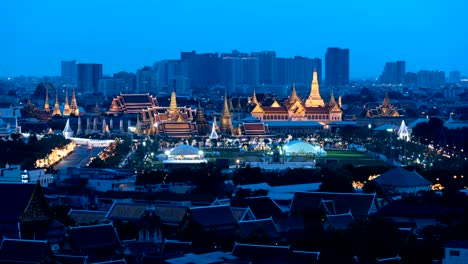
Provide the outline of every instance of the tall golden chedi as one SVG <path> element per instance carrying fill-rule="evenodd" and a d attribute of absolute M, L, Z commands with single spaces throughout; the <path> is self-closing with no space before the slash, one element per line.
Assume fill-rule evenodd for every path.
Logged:
<path fill-rule="evenodd" d="M 54 106 L 54 110 L 52 114 L 54 116 L 58 115 L 61 116 L 61 112 L 59 104 L 58 95 L 58 91 L 56 88 L 56 98 Z"/>
<path fill-rule="evenodd" d="M 177 120 L 179 112 L 177 108 L 176 93 L 174 88 L 171 93 L 170 104 L 168 111 L 170 121 L 171 120 Z"/>
<path fill-rule="evenodd" d="M 63 114 L 65 116 L 69 116 L 71 112 L 69 103 L 68 102 L 68 87 L 66 90 L 65 102 Z"/>
<path fill-rule="evenodd" d="M 48 96 L 48 86 L 46 86 L 46 96 L 45 100 L 44 109 L 46 112 L 50 112 L 50 108 Z"/>
<path fill-rule="evenodd" d="M 227 94 L 225 91 L 224 102 L 224 107 L 222 115 L 221 113 L 220 128 L 220 132 L 227 135 L 232 135 L 232 131 L 233 129 L 231 116 L 229 110 L 228 102 L 227 98 Z"/>
<path fill-rule="evenodd" d="M 314 69 L 313 77 L 310 94 L 308 98 L 305 103 L 306 105 L 306 107 L 317 107 L 321 106 L 322 107 L 326 105 L 321 97 L 319 90 L 319 87 L 317 75 L 317 71 L 315 70 Z"/>
<path fill-rule="evenodd" d="M 80 112 L 79 113 L 79 109 L 77 105 L 77 102 L 75 94 L 75 89 L 73 88 L 71 103 L 70 107 L 71 113 L 72 114 L 76 115 L 74 116 L 79 116 Z"/>

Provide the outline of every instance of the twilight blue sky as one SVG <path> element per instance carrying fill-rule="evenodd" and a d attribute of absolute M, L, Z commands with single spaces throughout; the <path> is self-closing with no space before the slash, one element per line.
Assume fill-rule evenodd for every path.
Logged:
<path fill-rule="evenodd" d="M 275 50 L 278 57 L 290 57 L 295 55 L 324 58 L 326 47 L 341 47 L 350 48 L 350 70 L 352 78 L 378 77 L 386 61 L 406 60 L 408 71 L 416 71 L 420 69 L 459 70 L 468 75 L 468 0 L 321 0 L 298 0 L 270 1 L 240 0 L 232 1 L 214 0 L 210 1 L 194 0 L 3 0 L 0 5 L 0 76 L 33 75 L 60 75 L 60 61 L 74 59 L 79 62 L 102 63 L 104 74 L 111 74 L 121 70 L 132 71 L 162 59 L 178 59 L 180 51 L 215 52 L 228 52 L 234 49 L 246 52 L 268 50 Z"/>

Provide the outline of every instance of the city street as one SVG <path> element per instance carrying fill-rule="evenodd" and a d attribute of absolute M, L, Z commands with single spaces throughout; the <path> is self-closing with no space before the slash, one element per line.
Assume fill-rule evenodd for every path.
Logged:
<path fill-rule="evenodd" d="M 64 167 L 79 167 L 84 166 L 90 161 L 91 157 L 95 157 L 105 148 L 101 147 L 95 147 L 89 150 L 87 146 L 77 146 L 73 152 L 71 154 L 54 166 L 54 169 L 57 170 Z"/>

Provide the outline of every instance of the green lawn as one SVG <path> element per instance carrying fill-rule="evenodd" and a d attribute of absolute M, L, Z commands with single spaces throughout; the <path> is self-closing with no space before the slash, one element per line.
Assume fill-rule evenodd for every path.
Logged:
<path fill-rule="evenodd" d="M 336 150 L 327 150 L 327 155 L 326 159 L 373 159 L 373 157 L 367 153 L 365 152 L 354 151 Z"/>
<path fill-rule="evenodd" d="M 373 156 L 365 152 L 352 151 L 342 150 L 327 150 L 327 156 L 324 158 L 319 158 L 317 163 L 325 163 L 330 164 L 334 163 L 342 165 L 351 164 L 355 166 L 359 165 L 368 166 L 385 166 L 386 164 L 384 161 L 375 159 Z"/>

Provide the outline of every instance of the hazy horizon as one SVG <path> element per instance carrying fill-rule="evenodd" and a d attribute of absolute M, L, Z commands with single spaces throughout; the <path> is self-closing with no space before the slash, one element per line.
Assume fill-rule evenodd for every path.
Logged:
<path fill-rule="evenodd" d="M 468 73 L 468 60 L 466 28 L 468 23 L 463 18 L 468 3 L 461 1 L 355 1 L 336 0 L 313 3 L 309 1 L 291 1 L 286 4 L 281 1 L 242 1 L 231 2 L 213 1 L 195 2 L 186 0 L 176 1 L 106 1 L 62 1 L 54 0 L 46 1 L 20 0 L 4 3 L 5 12 L 0 17 L 0 35 L 5 36 L 0 43 L 0 76 L 60 76 L 60 61 L 74 59 L 82 63 L 102 63 L 105 76 L 120 71 L 134 72 L 142 67 L 164 59 L 179 59 L 181 51 L 195 51 L 199 53 L 225 53 L 234 50 L 246 52 L 271 50 L 276 52 L 278 57 L 300 56 L 324 59 L 327 47 L 350 48 L 350 77 L 354 79 L 379 77 L 386 61 L 406 60 L 407 71 L 430 70 L 441 70 L 447 72 L 458 70 L 464 74 Z"/>

